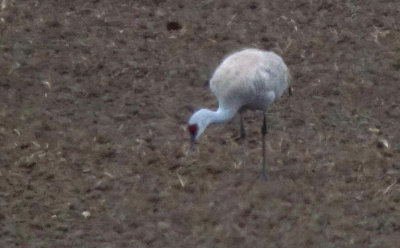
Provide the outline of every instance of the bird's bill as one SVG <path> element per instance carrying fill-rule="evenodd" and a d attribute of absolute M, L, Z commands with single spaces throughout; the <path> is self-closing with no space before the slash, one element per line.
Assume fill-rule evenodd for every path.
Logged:
<path fill-rule="evenodd" d="M 190 138 L 190 142 L 189 151 L 192 151 L 194 148 L 195 142 L 195 138 L 197 138 L 193 135 L 191 135 Z"/>

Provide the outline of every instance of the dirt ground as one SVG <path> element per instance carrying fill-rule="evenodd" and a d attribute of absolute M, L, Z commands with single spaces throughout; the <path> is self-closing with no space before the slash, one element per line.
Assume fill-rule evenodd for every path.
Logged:
<path fill-rule="evenodd" d="M 111 1 L 1 0 L 0 11 L 0 247 L 139 247 L 400 247 L 400 5 L 397 1 L 339 0 L 253 1 L 171 0 Z M 242 164 L 238 117 L 224 125 L 209 126 L 201 137 L 194 152 L 185 154 L 189 139 L 185 124 L 193 111 L 201 107 L 217 108 L 216 99 L 208 88 L 208 81 L 214 69 L 226 54 L 244 47 L 255 47 L 274 51 L 283 57 L 293 74 L 294 95 L 290 97 L 286 94 L 273 105 L 268 116 L 269 132 L 267 137 L 269 181 L 261 178 L 261 114 L 256 112 L 248 112 L 245 119 L 249 139 L 246 162 Z"/>

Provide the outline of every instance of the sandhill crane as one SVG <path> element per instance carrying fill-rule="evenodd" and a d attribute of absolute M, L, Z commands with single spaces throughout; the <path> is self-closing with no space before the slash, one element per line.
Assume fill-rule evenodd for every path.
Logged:
<path fill-rule="evenodd" d="M 217 112 L 207 109 L 200 109 L 192 115 L 188 123 L 188 128 L 191 138 L 191 148 L 209 124 L 225 122 L 231 119 L 238 111 L 240 114 L 240 126 L 241 138 L 245 140 L 246 135 L 243 123 L 243 112 L 248 109 L 253 110 L 259 110 L 263 111 L 263 121 L 261 130 L 262 136 L 262 173 L 265 179 L 267 179 L 266 170 L 266 153 L 265 136 L 267 132 L 267 123 L 266 116 L 269 105 L 283 94 L 288 87 L 290 96 L 293 90 L 290 86 L 290 76 L 289 71 L 282 58 L 273 52 L 256 49 L 245 49 L 227 56 L 217 68 L 214 73 L 210 81 L 210 85 L 211 91 L 216 95 L 219 105 Z"/>

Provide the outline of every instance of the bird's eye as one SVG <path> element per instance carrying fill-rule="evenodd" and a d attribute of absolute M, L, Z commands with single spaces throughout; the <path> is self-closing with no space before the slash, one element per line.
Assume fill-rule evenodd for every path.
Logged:
<path fill-rule="evenodd" d="M 189 133 L 193 136 L 195 136 L 197 133 L 198 129 L 198 125 L 196 124 L 191 124 L 193 125 L 189 125 L 188 128 Z"/>

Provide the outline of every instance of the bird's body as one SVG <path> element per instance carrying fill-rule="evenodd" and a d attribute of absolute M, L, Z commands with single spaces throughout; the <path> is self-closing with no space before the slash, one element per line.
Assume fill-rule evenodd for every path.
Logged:
<path fill-rule="evenodd" d="M 227 57 L 215 71 L 210 81 L 210 87 L 212 91 L 216 96 L 219 102 L 220 107 L 225 108 L 234 109 L 237 111 L 243 108 L 266 111 L 269 105 L 277 98 L 281 96 L 288 85 L 289 79 L 288 69 L 281 58 L 273 52 L 269 52 L 256 49 L 246 49 L 233 54 Z"/>
<path fill-rule="evenodd" d="M 232 54 L 225 58 L 215 71 L 210 81 L 210 86 L 211 90 L 216 96 L 219 103 L 218 111 L 213 111 L 206 109 L 202 109 L 193 114 L 189 121 L 189 128 L 192 138 L 193 143 L 210 123 L 216 123 L 228 121 L 237 113 L 247 109 L 254 110 L 262 110 L 265 114 L 269 106 L 275 99 L 280 97 L 289 86 L 290 82 L 290 75 L 287 67 L 280 56 L 274 53 L 257 49 L 246 49 Z M 243 124 L 241 119 L 242 132 L 244 132 Z"/>

